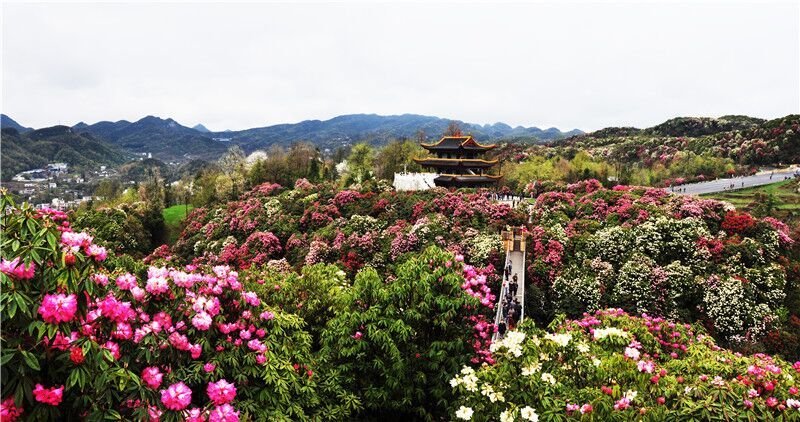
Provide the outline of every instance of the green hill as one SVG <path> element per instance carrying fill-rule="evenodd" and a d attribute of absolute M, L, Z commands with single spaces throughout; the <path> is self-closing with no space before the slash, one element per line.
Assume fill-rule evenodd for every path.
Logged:
<path fill-rule="evenodd" d="M 65 162 L 76 168 L 95 168 L 101 165 L 117 165 L 125 162 L 130 158 L 128 154 L 115 146 L 86 134 L 77 134 L 70 128 L 66 126 L 56 126 L 22 133 L 12 128 L 2 128 L 2 146 L 0 150 L 0 160 L 2 164 L 2 181 L 8 181 L 19 172 L 42 167 L 51 162 Z"/>

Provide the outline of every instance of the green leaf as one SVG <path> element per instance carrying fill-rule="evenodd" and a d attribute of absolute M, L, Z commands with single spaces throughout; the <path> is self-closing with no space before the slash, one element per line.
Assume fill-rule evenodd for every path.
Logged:
<path fill-rule="evenodd" d="M 31 353 L 27 351 L 21 351 L 23 358 L 25 362 L 30 368 L 35 370 L 38 371 L 41 369 L 37 358 Z"/>

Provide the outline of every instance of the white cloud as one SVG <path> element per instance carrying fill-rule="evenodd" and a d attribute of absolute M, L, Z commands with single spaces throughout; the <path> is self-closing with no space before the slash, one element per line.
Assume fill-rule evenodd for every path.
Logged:
<path fill-rule="evenodd" d="M 678 115 L 746 114 L 769 118 L 800 112 L 800 6 L 796 3 L 536 3 L 323 3 L 280 4 L 276 3 L 82 4 L 7 3 L 3 5 L 3 110 L 21 123 L 37 127 L 97 120 L 137 119 L 148 114 L 171 117 L 189 126 L 201 122 L 213 130 L 245 128 L 360 112 L 384 114 L 418 113 L 482 123 L 501 121 L 514 125 L 591 129 L 615 125 L 649 126 Z"/>

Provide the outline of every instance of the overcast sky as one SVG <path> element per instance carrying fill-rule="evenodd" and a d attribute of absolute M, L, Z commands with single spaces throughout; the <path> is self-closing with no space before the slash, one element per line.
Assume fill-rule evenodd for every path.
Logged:
<path fill-rule="evenodd" d="M 609 126 L 650 126 L 676 116 L 713 116 L 742 113 L 767 119 L 800 112 L 800 2 L 727 4 L 718 2 L 602 3 L 597 2 L 507 3 L 313 3 L 43 4 L 4 3 L 2 7 L 2 111 L 24 125 L 36 127 L 120 119 L 135 120 L 149 114 L 172 118 L 189 127 L 201 122 L 212 130 L 239 129 L 356 113 L 433 115 L 472 122 L 592 130 Z"/>

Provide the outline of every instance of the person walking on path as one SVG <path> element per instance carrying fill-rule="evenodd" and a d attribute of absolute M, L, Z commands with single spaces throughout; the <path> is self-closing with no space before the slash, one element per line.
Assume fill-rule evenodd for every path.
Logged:
<path fill-rule="evenodd" d="M 509 312 L 507 319 L 508 324 L 507 325 L 509 330 L 513 330 L 516 326 L 517 320 L 518 317 L 515 309 L 511 309 Z"/>
<path fill-rule="evenodd" d="M 509 290 L 510 292 L 512 297 L 516 297 L 518 289 L 518 277 L 515 273 L 510 284 L 509 285 Z"/>

